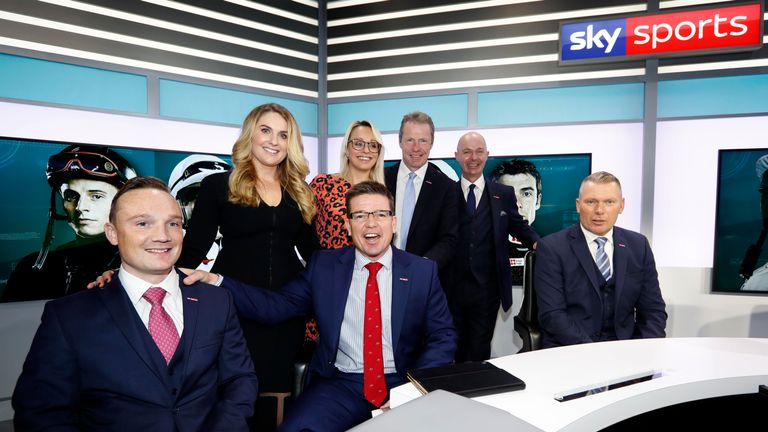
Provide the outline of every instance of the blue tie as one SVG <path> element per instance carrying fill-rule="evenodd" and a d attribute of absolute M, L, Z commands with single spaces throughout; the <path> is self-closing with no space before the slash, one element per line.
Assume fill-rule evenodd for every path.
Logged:
<path fill-rule="evenodd" d="M 474 216 L 476 209 L 476 197 L 474 191 L 476 184 L 470 184 L 468 193 L 467 198 L 467 210 L 470 216 Z"/>
<path fill-rule="evenodd" d="M 408 179 L 405 188 L 405 193 L 403 203 L 403 211 L 401 223 L 401 231 L 399 236 L 400 242 L 400 249 L 405 251 L 408 234 L 412 218 L 415 205 L 416 197 L 414 182 L 416 175 L 415 171 L 408 174 Z"/>
<path fill-rule="evenodd" d="M 596 259 L 596 263 L 603 277 L 606 281 L 610 280 L 611 276 L 611 269 L 610 262 L 604 247 L 607 241 L 607 237 L 598 237 L 594 240 L 597 244 Z"/>

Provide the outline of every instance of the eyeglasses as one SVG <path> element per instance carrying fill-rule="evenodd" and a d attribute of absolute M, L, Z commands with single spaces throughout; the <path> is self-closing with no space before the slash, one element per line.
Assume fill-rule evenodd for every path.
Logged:
<path fill-rule="evenodd" d="M 371 215 L 373 216 L 375 221 L 383 221 L 387 219 L 392 216 L 392 210 L 376 210 L 371 212 L 363 211 L 359 211 L 353 212 L 349 214 L 349 219 L 355 222 L 363 222 L 368 220 Z"/>
<path fill-rule="evenodd" d="M 363 140 L 359 139 L 352 139 L 347 142 L 347 144 L 352 146 L 355 150 L 359 151 L 363 151 L 366 145 L 369 151 L 374 153 L 378 153 L 382 147 L 382 144 L 374 140 L 369 141 L 367 142 Z"/>

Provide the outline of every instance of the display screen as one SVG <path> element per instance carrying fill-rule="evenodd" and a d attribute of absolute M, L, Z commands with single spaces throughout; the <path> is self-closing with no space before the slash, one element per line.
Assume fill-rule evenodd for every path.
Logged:
<path fill-rule="evenodd" d="M 3 302 L 49 299 L 85 289 L 85 284 L 105 270 L 118 267 L 120 263 L 117 250 L 105 240 L 103 225 L 107 220 L 112 197 L 126 180 L 137 175 L 157 177 L 169 184 L 185 215 L 190 216 L 200 179 L 208 174 L 229 169 L 229 157 L 178 152 L 145 150 L 59 142 L 0 138 L 0 178 L 6 197 L 0 204 L 0 219 L 3 228 L 0 237 L 0 298 Z"/>
<path fill-rule="evenodd" d="M 719 150 L 717 208 L 715 228 L 715 238 L 713 292 L 729 292 L 768 293 L 768 245 L 765 240 L 768 234 L 768 149 L 746 149 L 742 150 Z"/>

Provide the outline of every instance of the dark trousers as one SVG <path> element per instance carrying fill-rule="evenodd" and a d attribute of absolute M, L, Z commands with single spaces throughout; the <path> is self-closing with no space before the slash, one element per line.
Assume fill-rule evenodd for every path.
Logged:
<path fill-rule="evenodd" d="M 366 420 L 371 418 L 371 411 L 376 408 L 363 397 L 363 374 L 349 374 L 339 372 L 334 378 L 325 378 L 314 376 L 308 386 L 294 403 L 284 422 L 279 426 L 278 431 L 285 432 L 299 432 L 307 431 L 324 432 L 345 431 Z M 388 391 L 392 388 L 404 383 L 396 374 L 387 374 L 386 379 Z"/>
<path fill-rule="evenodd" d="M 459 278 L 449 299 L 449 304 L 454 320 L 454 324 L 458 333 L 458 346 L 455 358 L 457 363 L 461 362 L 486 360 L 490 358 L 492 337 L 500 304 L 500 300 L 495 281 L 484 286 L 480 284 L 470 275 L 466 275 Z"/>

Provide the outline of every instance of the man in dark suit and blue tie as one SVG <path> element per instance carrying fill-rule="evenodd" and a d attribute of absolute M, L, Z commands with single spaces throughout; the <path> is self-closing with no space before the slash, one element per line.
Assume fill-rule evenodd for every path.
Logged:
<path fill-rule="evenodd" d="M 664 301 L 661 294 L 653 254 L 648 241 L 643 235 L 614 226 L 619 214 L 623 211 L 625 203 L 618 178 L 607 172 L 595 172 L 583 180 L 576 203 L 580 223 L 545 237 L 539 240 L 534 275 L 534 284 L 537 294 L 543 347 L 549 347 L 601 341 L 643 338 L 664 337 L 667 317 Z"/>
<path fill-rule="evenodd" d="M 476 132 L 468 132 L 459 139 L 455 156 L 462 170 L 461 178 L 454 186 L 457 201 L 463 204 L 458 207 L 457 216 L 459 223 L 459 240 L 453 267 L 455 274 L 446 290 L 449 304 L 459 336 L 456 361 L 478 361 L 490 358 L 492 337 L 500 302 L 506 312 L 512 305 L 511 270 L 507 242 L 508 236 L 513 236 L 521 241 L 525 247 L 531 248 L 540 238 L 519 213 L 515 190 L 511 187 L 488 181 L 483 172 L 489 155 L 484 137 Z"/>
<path fill-rule="evenodd" d="M 434 165 L 427 162 L 434 142 L 434 123 L 428 115 L 422 112 L 412 112 L 403 117 L 399 132 L 399 140 L 402 153 L 402 161 L 385 169 L 385 183 L 395 199 L 398 218 L 397 233 L 394 244 L 402 250 L 431 259 L 436 262 L 441 273 L 441 281 L 447 282 L 448 267 L 453 258 L 458 234 L 457 212 L 458 202 L 453 192 L 454 182 L 443 173 Z"/>
<path fill-rule="evenodd" d="M 128 181 L 114 197 L 105 230 L 108 240 L 119 248 L 122 264 L 117 278 L 103 288 L 85 291 L 47 303 L 38 329 L 13 395 L 14 425 L 18 431 L 198 431 L 248 431 L 247 418 L 251 416 L 257 393 L 257 380 L 230 295 L 226 290 L 197 283 L 187 286 L 179 283 L 180 274 L 173 269 L 182 245 L 182 216 L 179 206 L 163 182 L 155 178 L 138 177 Z"/>
<path fill-rule="evenodd" d="M 371 417 L 371 411 L 387 401 L 390 389 L 407 381 L 406 372 L 411 369 L 451 364 L 456 347 L 456 334 L 434 262 L 402 251 L 390 245 L 397 222 L 393 214 L 394 202 L 387 188 L 379 183 L 366 181 L 356 184 L 345 193 L 348 210 L 347 228 L 354 245 L 343 249 L 317 251 L 304 272 L 296 279 L 276 291 L 265 290 L 205 272 L 194 271 L 188 280 L 203 278 L 210 282 L 218 281 L 231 292 L 241 315 L 268 323 L 280 322 L 291 317 L 313 313 L 319 326 L 320 338 L 310 365 L 308 385 L 287 413 L 280 431 L 343 431 Z"/>

